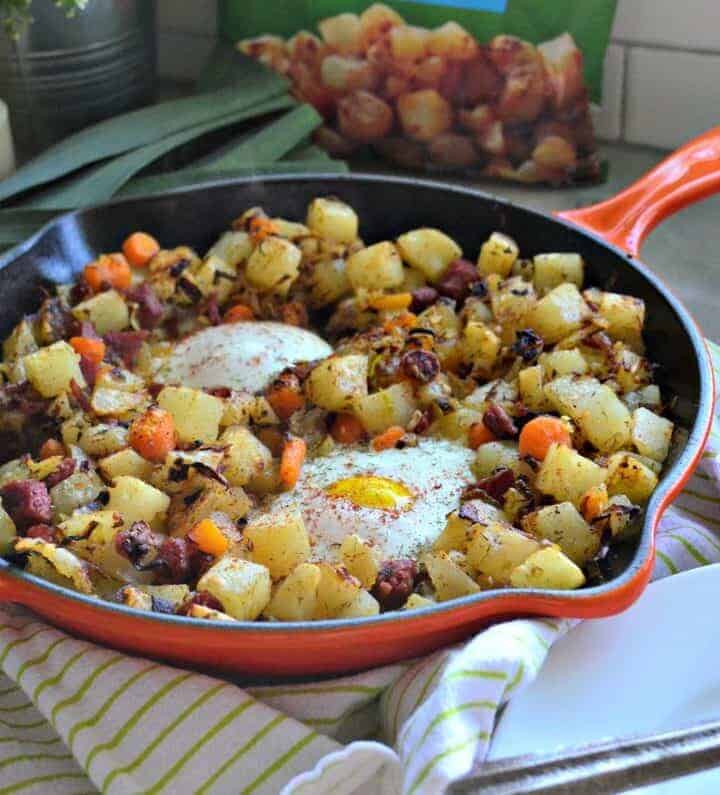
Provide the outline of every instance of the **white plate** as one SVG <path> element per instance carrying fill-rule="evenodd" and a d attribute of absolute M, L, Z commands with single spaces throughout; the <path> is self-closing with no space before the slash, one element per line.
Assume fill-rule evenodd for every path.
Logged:
<path fill-rule="evenodd" d="M 720 623 L 716 611 L 720 589 L 720 563 L 690 571 L 651 584 L 637 603 L 621 615 L 606 619 L 585 621 L 554 645 L 537 680 L 510 702 L 499 723 L 490 752 L 489 759 L 532 753 L 552 752 L 560 747 L 687 726 L 697 721 L 720 717 Z M 720 768 L 633 792 L 672 793 L 720 792 Z"/>

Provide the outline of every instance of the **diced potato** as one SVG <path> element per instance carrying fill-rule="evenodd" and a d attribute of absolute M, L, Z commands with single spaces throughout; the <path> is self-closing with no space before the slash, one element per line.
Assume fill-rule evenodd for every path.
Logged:
<path fill-rule="evenodd" d="M 359 590 L 353 600 L 348 604 L 344 606 L 336 613 L 335 618 L 358 618 L 378 615 L 380 611 L 380 606 L 377 600 L 366 590 Z"/>
<path fill-rule="evenodd" d="M 270 468 L 272 463 L 272 452 L 245 426 L 229 426 L 220 437 L 220 442 L 227 446 L 225 457 L 225 467 L 223 474 L 231 485 L 238 486 L 244 486 L 250 483 L 264 471 Z"/>
<path fill-rule="evenodd" d="M 473 526 L 473 533 L 467 548 L 467 559 L 472 568 L 501 584 L 507 583 L 514 568 L 526 560 L 531 554 L 540 549 L 541 544 L 536 538 L 508 525 L 498 522 L 494 522 L 486 526 L 478 524 Z"/>
<path fill-rule="evenodd" d="M 510 583 L 513 587 L 524 588 L 534 588 L 564 590 L 571 590 L 581 587 L 585 582 L 585 577 L 581 569 L 574 563 L 556 546 L 552 546 L 537 551 L 511 573 Z"/>
<path fill-rule="evenodd" d="M 188 617 L 217 621 L 235 621 L 236 619 L 226 613 L 198 604 L 192 603 L 187 613 Z"/>
<path fill-rule="evenodd" d="M 483 444 L 477 449 L 475 461 L 473 465 L 473 472 L 478 479 L 482 479 L 492 474 L 497 468 L 506 467 L 514 470 L 520 465 L 520 457 L 517 444 L 511 441 L 495 441 Z"/>
<path fill-rule="evenodd" d="M 60 341 L 25 356 L 22 360 L 28 380 L 32 385 L 42 396 L 47 398 L 54 397 L 68 390 L 73 379 L 79 386 L 85 386 L 85 381 L 79 366 L 79 356 L 67 342 Z"/>
<path fill-rule="evenodd" d="M 475 424 L 481 422 L 483 416 L 482 412 L 471 408 L 461 407 L 456 410 L 443 415 L 433 422 L 429 429 L 431 435 L 453 440 L 460 441 L 467 446 L 469 429 Z"/>
<path fill-rule="evenodd" d="M 441 338 L 446 339 L 454 339 L 458 335 L 460 328 L 460 322 L 455 312 L 453 302 L 446 302 L 441 300 L 422 312 L 418 317 L 418 325 L 423 328 L 429 329 Z"/>
<path fill-rule="evenodd" d="M 87 455 L 95 457 L 106 456 L 123 449 L 127 446 L 128 429 L 121 425 L 114 425 L 103 423 L 80 427 L 79 432 L 74 442 L 64 438 L 65 443 L 76 443 Z"/>
<path fill-rule="evenodd" d="M 462 256 L 462 249 L 454 240 L 437 229 L 431 228 L 420 228 L 408 232 L 400 236 L 397 240 L 397 246 L 404 261 L 412 267 L 422 272 L 427 279 L 432 282 L 437 282 L 447 269 L 450 263 Z"/>
<path fill-rule="evenodd" d="M 373 435 L 380 433 L 392 425 L 407 426 L 417 407 L 417 403 L 412 386 L 409 382 L 400 382 L 375 393 L 361 397 L 354 403 L 354 411 L 367 431 Z"/>
<path fill-rule="evenodd" d="M 3 343 L 3 359 L 7 362 L 17 358 L 23 357 L 38 350 L 38 346 L 33 333 L 31 325 L 26 319 L 22 319 L 15 327 L 10 335 Z"/>
<path fill-rule="evenodd" d="M 482 245 L 478 259 L 478 269 L 481 275 L 498 274 L 504 278 L 510 275 L 511 270 L 519 255 L 519 248 L 516 242 L 510 237 L 499 232 L 493 232 L 490 237 Z"/>
<path fill-rule="evenodd" d="M 588 524 L 571 502 L 563 502 L 555 505 L 547 506 L 525 516 L 523 520 L 523 528 L 528 532 L 559 545 L 563 552 L 577 565 L 582 566 L 595 556 L 600 547 L 601 535 Z"/>
<path fill-rule="evenodd" d="M 224 412 L 224 405 L 223 400 L 199 390 L 186 387 L 164 387 L 159 394 L 157 399 L 158 405 L 172 415 L 179 442 L 190 443 L 197 441 L 210 442 L 217 440 L 220 422 Z"/>
<path fill-rule="evenodd" d="M 318 29 L 324 41 L 334 50 L 343 54 L 358 54 L 361 50 L 361 24 L 359 16 L 353 13 L 342 13 L 335 16 L 326 18 L 318 22 Z"/>
<path fill-rule="evenodd" d="M 408 610 L 420 609 L 433 606 L 436 603 L 431 599 L 425 597 L 415 593 L 413 593 L 408 598 L 406 602 L 401 609 Z"/>
<path fill-rule="evenodd" d="M 248 280 L 251 284 L 259 289 L 285 296 L 298 276 L 302 254 L 300 249 L 288 240 L 275 236 L 267 236 L 254 250 L 248 259 L 245 272 Z"/>
<path fill-rule="evenodd" d="M 588 372 L 588 364 L 578 348 L 555 350 L 551 352 L 541 354 L 538 360 L 543 369 L 543 376 L 547 381 L 551 381 L 561 376 L 572 375 L 582 375 Z"/>
<path fill-rule="evenodd" d="M 403 283 L 404 273 L 402 261 L 396 247 L 392 242 L 383 241 L 359 250 L 350 256 L 346 262 L 346 272 L 350 283 L 354 289 L 363 288 L 370 290 L 388 289 L 397 287 Z"/>
<path fill-rule="evenodd" d="M 533 258 L 534 272 L 533 280 L 536 288 L 541 295 L 565 282 L 571 282 L 581 289 L 584 278 L 584 261 L 578 253 L 547 253 L 537 255 Z"/>
<path fill-rule="evenodd" d="M 76 305 L 72 310 L 73 315 L 80 321 L 88 321 L 92 323 L 99 334 L 103 334 L 113 331 L 121 331 L 129 326 L 129 309 L 124 299 L 116 290 L 109 290 L 100 293 Z"/>
<path fill-rule="evenodd" d="M 613 539 L 628 540 L 638 535 L 641 525 L 638 521 L 641 511 L 640 507 L 634 504 L 623 494 L 611 496 L 602 515 L 598 520 L 606 520 Z"/>
<path fill-rule="evenodd" d="M 275 234 L 286 239 L 293 241 L 300 240 L 311 235 L 311 230 L 304 224 L 290 221 L 286 219 L 276 217 L 271 219 L 275 227 Z"/>
<path fill-rule="evenodd" d="M 377 579 L 381 560 L 380 550 L 366 541 L 356 534 L 346 535 L 341 544 L 340 553 L 343 563 L 350 574 L 358 579 L 362 586 L 367 589 L 371 588 Z"/>
<path fill-rule="evenodd" d="M 425 555 L 424 562 L 429 576 L 436 593 L 437 600 L 441 602 L 469 595 L 480 591 L 478 584 L 445 552 L 435 552 Z"/>
<path fill-rule="evenodd" d="M 612 452 L 625 446 L 630 439 L 631 425 L 631 416 L 627 408 L 610 387 L 591 377 L 564 376 L 554 380 L 545 386 L 545 394 L 559 413 L 568 415 L 575 421 L 587 440 L 599 450 L 603 452 Z"/>
<path fill-rule="evenodd" d="M 145 382 L 143 378 L 128 370 L 121 367 L 102 367 L 97 375 L 94 386 L 95 389 L 101 389 L 118 390 L 126 392 L 139 392 L 144 390 L 145 386 Z"/>
<path fill-rule="evenodd" d="M 194 494 L 195 499 L 189 506 L 185 504 L 183 493 L 175 495 L 168 511 L 167 526 L 168 533 L 174 536 L 186 536 L 198 522 L 210 518 L 221 528 L 229 521 L 233 523 L 242 518 L 250 511 L 251 503 L 246 493 L 240 486 L 227 487 L 215 480 L 207 480 L 199 495 Z M 225 533 L 234 541 L 235 532 Z"/>
<path fill-rule="evenodd" d="M 314 619 L 329 619 L 337 617 L 339 613 L 348 608 L 356 599 L 361 588 L 359 581 L 349 573 L 344 566 L 334 566 L 327 563 L 319 563 L 320 575 L 317 592 L 317 601 L 314 615 Z"/>
<path fill-rule="evenodd" d="M 638 390 L 649 384 L 652 379 L 652 369 L 648 360 L 633 351 L 624 342 L 617 342 L 613 347 L 610 358 L 610 365 L 612 369 L 612 375 L 619 385 L 621 392 L 625 393 Z"/>
<path fill-rule="evenodd" d="M 503 512 L 495 506 L 478 499 L 465 503 L 462 510 L 453 512 L 447 517 L 446 525 L 441 535 L 437 538 L 432 547 L 433 551 L 442 551 L 449 552 L 455 550 L 466 553 L 468 545 L 474 534 L 476 524 L 487 525 L 497 522 L 502 522 L 505 518 Z"/>
<path fill-rule="evenodd" d="M 93 392 L 91 403 L 92 408 L 97 416 L 110 416 L 121 418 L 131 412 L 144 408 L 148 403 L 148 396 L 141 393 L 102 388 L 96 388 Z"/>
<path fill-rule="evenodd" d="M 2 505 L 2 501 L 0 498 L 0 556 L 4 556 L 12 552 L 14 544 L 14 539 L 17 534 L 17 530 L 13 521 Z"/>
<path fill-rule="evenodd" d="M 121 599 L 123 604 L 134 609 L 139 610 L 151 611 L 153 602 L 151 595 L 132 585 L 126 585 L 121 588 L 118 595 Z"/>
<path fill-rule="evenodd" d="M 347 276 L 345 259 L 337 257 L 331 259 L 321 260 L 314 264 L 312 274 L 312 283 L 311 288 L 314 305 L 321 307 L 337 301 L 352 290 Z"/>
<path fill-rule="evenodd" d="M 109 500 L 107 506 L 107 511 L 115 511 L 123 517 L 124 527 L 129 527 L 136 521 L 144 521 L 151 525 L 156 518 L 163 519 L 170 504 L 170 499 L 167 495 L 150 485 L 135 477 L 129 476 L 118 476 L 109 490 Z"/>
<path fill-rule="evenodd" d="M 149 480 L 153 470 L 153 464 L 142 457 L 131 448 L 125 448 L 104 457 L 98 463 L 101 474 L 110 482 L 119 476 L 127 475 L 135 477 L 141 480 Z"/>
<path fill-rule="evenodd" d="M 282 511 L 274 511 L 252 520 L 244 529 L 243 535 L 251 544 L 250 556 L 252 560 L 263 565 L 268 569 L 273 580 L 285 577 L 300 564 L 306 562 L 310 552 L 310 541 L 301 515 L 298 510 L 289 509 Z"/>
<path fill-rule="evenodd" d="M 108 544 L 112 542 L 117 532 L 123 528 L 123 521 L 121 516 L 112 509 L 82 513 L 75 513 L 57 526 L 66 540 L 84 538 L 92 534 L 92 543 Z"/>
<path fill-rule="evenodd" d="M 608 324 L 608 332 L 614 339 L 624 341 L 641 354 L 644 348 L 642 340 L 642 331 L 645 319 L 645 305 L 643 300 L 632 296 L 606 292 L 602 292 L 598 313 Z"/>
<path fill-rule="evenodd" d="M 348 244 L 356 240 L 358 235 L 359 219 L 353 208 L 340 200 L 329 198 L 316 198 L 309 204 L 307 216 L 307 224 L 311 231 L 318 236 L 334 242 Z"/>
<path fill-rule="evenodd" d="M 552 444 L 537 474 L 535 485 L 542 493 L 550 495 L 560 502 L 569 501 L 579 508 L 583 496 L 590 488 L 600 485 L 606 480 L 607 470 L 568 447 L 556 444 Z"/>
<path fill-rule="evenodd" d="M 639 453 L 663 463 L 668 456 L 674 425 L 670 420 L 659 416 L 645 408 L 641 407 L 633 411 L 631 436 L 633 444 Z"/>
<path fill-rule="evenodd" d="M 501 341 L 491 329 L 482 323 L 471 322 L 464 328 L 461 344 L 463 357 L 481 370 L 489 370 L 494 365 L 501 347 Z"/>
<path fill-rule="evenodd" d="M 185 272 L 184 277 L 196 286 L 205 297 L 213 293 L 219 302 L 224 302 L 230 295 L 233 289 L 237 275 L 237 268 L 221 257 L 208 254 L 204 260 L 191 270 Z"/>
<path fill-rule="evenodd" d="M 570 283 L 565 283 L 553 289 L 545 296 L 531 309 L 526 318 L 526 324 L 542 336 L 546 343 L 555 343 L 580 327 L 585 320 L 590 316 L 590 311 L 582 296 L 575 285 Z"/>
<path fill-rule="evenodd" d="M 530 412 L 537 413 L 542 413 L 548 411 L 550 407 L 550 403 L 544 393 L 544 388 L 543 369 L 541 365 L 535 365 L 535 366 L 524 368 L 518 372 L 518 389 L 523 403 Z"/>
<path fill-rule="evenodd" d="M 474 37 L 460 25 L 456 22 L 451 20 L 431 31 L 429 35 L 428 48 L 430 54 L 461 61 L 473 59 L 478 54 L 478 44 Z"/>
<path fill-rule="evenodd" d="M 104 488 L 104 484 L 94 471 L 76 471 L 49 490 L 53 508 L 53 521 L 57 523 L 71 514 L 75 509 L 88 504 L 96 500 Z"/>
<path fill-rule="evenodd" d="M 515 276 L 502 281 L 490 291 L 492 313 L 496 322 L 501 325 L 500 333 L 502 341 L 509 345 L 515 342 L 517 332 L 525 326 L 525 318 L 538 301 L 533 285 L 519 276 Z"/>
<path fill-rule="evenodd" d="M 68 550 L 38 538 L 21 538 L 15 545 L 15 552 L 20 553 L 34 553 L 40 555 L 52 565 L 61 576 L 71 580 L 75 589 L 82 593 L 89 594 L 93 593 L 93 586 L 89 574 L 87 562 L 81 560 Z"/>
<path fill-rule="evenodd" d="M 11 460 L 0 466 L 0 488 L 13 480 L 22 480 L 32 478 L 32 474 L 29 467 L 27 458 L 24 457 Z"/>
<path fill-rule="evenodd" d="M 321 407 L 330 411 L 340 411 L 349 409 L 356 401 L 360 401 L 367 396 L 367 376 L 368 360 L 366 355 L 353 354 L 342 356 L 333 356 L 320 362 L 311 372 L 305 383 L 306 394 L 310 401 Z"/>
<path fill-rule="evenodd" d="M 226 556 L 216 562 L 198 581 L 197 590 L 208 592 L 222 604 L 224 612 L 236 619 L 250 621 L 255 620 L 267 606 L 271 597 L 271 580 L 269 572 L 266 567 L 238 557 Z"/>
<path fill-rule="evenodd" d="M 381 3 L 374 3 L 363 11 L 360 17 L 360 35 L 362 43 L 366 47 L 376 39 L 394 26 L 403 25 L 404 21 L 400 14 L 391 8 Z"/>
<path fill-rule="evenodd" d="M 243 231 L 228 231 L 223 234 L 207 252 L 206 258 L 214 257 L 219 259 L 234 269 L 248 258 L 252 252 L 253 248 L 253 243 L 249 234 Z"/>
<path fill-rule="evenodd" d="M 397 99 L 397 111 L 402 128 L 407 136 L 417 141 L 428 142 L 450 129 L 453 123 L 453 111 L 451 106 L 445 98 L 434 89 L 423 89 L 418 91 L 403 93 Z"/>
<path fill-rule="evenodd" d="M 282 621 L 305 621 L 312 620 L 316 612 L 317 596 L 317 590 L 322 575 L 319 566 L 309 563 L 302 563 L 293 570 L 276 588 L 270 601 L 264 612 L 266 618 Z"/>
<path fill-rule="evenodd" d="M 658 476 L 646 465 L 630 453 L 621 452 L 612 455 L 608 463 L 607 488 L 610 496 L 624 494 L 631 502 L 637 504 L 645 504 L 658 484 Z"/>
<path fill-rule="evenodd" d="M 393 58 L 400 60 L 414 61 L 423 58 L 427 53 L 430 31 L 424 28 L 408 25 L 402 25 L 391 29 L 389 35 L 390 43 L 390 47 Z"/>

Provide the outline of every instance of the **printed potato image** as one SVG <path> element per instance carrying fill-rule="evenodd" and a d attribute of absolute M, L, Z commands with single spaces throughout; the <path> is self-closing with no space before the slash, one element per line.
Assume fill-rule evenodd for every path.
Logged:
<path fill-rule="evenodd" d="M 338 158 L 360 155 L 369 148 L 399 166 L 444 171 L 460 170 L 478 175 L 534 183 L 564 184 L 598 179 L 599 169 L 581 52 L 569 32 L 536 46 L 511 35 L 499 35 L 483 43 L 453 20 L 431 30 L 409 24 L 394 10 L 377 2 L 358 14 L 345 12 L 318 22 L 319 36 L 302 30 L 288 40 L 269 34 L 239 41 L 237 49 L 290 79 L 296 98 L 315 106 L 326 122 L 316 133 L 316 142 Z"/>

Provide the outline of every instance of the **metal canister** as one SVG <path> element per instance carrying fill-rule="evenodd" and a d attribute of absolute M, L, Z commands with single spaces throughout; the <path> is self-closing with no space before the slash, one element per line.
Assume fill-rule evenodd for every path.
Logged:
<path fill-rule="evenodd" d="M 16 42 L 0 34 L 0 95 L 10 107 L 13 131 L 18 148 L 25 154 L 41 149 L 75 130 L 146 103 L 152 99 L 155 73 L 155 0 L 90 0 L 86 8 L 70 17 L 50 0 L 37 0 L 30 6 L 33 19 Z"/>

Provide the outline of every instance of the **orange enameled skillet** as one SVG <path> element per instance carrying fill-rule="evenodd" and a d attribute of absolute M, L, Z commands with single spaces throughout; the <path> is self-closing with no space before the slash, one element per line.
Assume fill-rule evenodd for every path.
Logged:
<path fill-rule="evenodd" d="M 388 613 L 374 618 L 290 624 L 204 621 L 137 611 L 65 590 L 0 560 L 0 599 L 26 604 L 47 620 L 74 633 L 134 653 L 201 668 L 246 673 L 268 678 L 331 674 L 363 669 L 418 655 L 466 637 L 490 621 L 521 615 L 600 617 L 623 611 L 640 595 L 649 580 L 654 558 L 654 531 L 663 512 L 688 479 L 701 454 L 710 427 L 714 395 L 712 373 L 702 334 L 684 307 L 649 269 L 635 259 L 644 238 L 660 220 L 689 203 L 720 189 L 720 127 L 685 146 L 620 195 L 592 208 L 560 214 L 560 221 L 472 190 L 410 179 L 364 175 L 251 178 L 234 180 L 146 199 L 130 200 L 64 215 L 0 259 L 0 333 L 7 334 L 22 313 L 36 309 L 41 284 L 67 281 L 100 251 L 116 251 L 128 230 L 143 228 L 170 246 L 188 243 L 203 251 L 245 208 L 262 203 L 273 215 L 301 218 L 311 197 L 334 193 L 357 210 L 366 242 L 389 238 L 419 226 L 437 226 L 456 238 L 467 252 L 475 252 L 494 229 L 515 237 L 525 255 L 546 251 L 578 251 L 588 264 L 587 284 L 639 296 L 647 305 L 646 339 L 650 358 L 661 366 L 656 376 L 666 395 L 675 395 L 671 417 L 688 436 L 676 445 L 661 481 L 647 507 L 639 539 L 616 556 L 609 581 L 577 591 L 503 590 L 485 592 L 418 611 Z"/>

